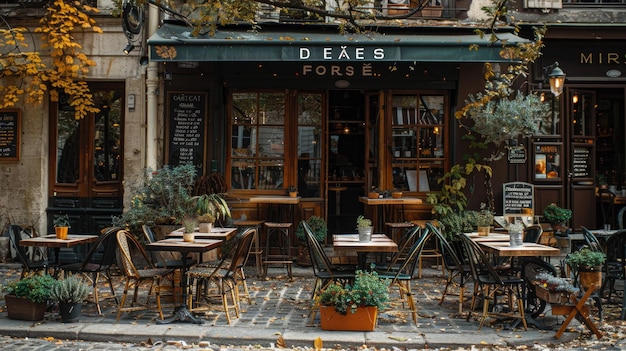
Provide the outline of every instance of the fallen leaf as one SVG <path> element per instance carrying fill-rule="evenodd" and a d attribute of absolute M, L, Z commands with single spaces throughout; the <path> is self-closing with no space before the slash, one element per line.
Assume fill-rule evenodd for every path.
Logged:
<path fill-rule="evenodd" d="M 407 341 L 408 339 L 409 338 L 402 337 L 392 336 L 388 336 L 389 339 L 400 341 Z"/>
<path fill-rule="evenodd" d="M 287 348 L 286 343 L 283 337 L 284 336 L 279 336 L 276 341 L 276 347 L 281 348 Z"/>
<path fill-rule="evenodd" d="M 316 351 L 321 350 L 323 347 L 323 342 L 321 338 L 321 337 L 318 336 L 314 341 L 314 343 L 313 344 Z"/>

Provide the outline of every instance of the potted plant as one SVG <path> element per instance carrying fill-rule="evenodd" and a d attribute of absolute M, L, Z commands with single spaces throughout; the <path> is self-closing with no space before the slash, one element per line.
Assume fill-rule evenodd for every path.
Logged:
<path fill-rule="evenodd" d="M 378 311 L 384 309 L 389 298 L 388 290 L 389 280 L 380 278 L 376 272 L 372 272 L 356 271 L 355 279 L 353 284 L 344 286 L 337 284 L 331 284 L 319 294 L 318 300 L 320 307 L 320 322 L 322 330 L 337 330 L 370 331 L 374 330 Z"/>
<path fill-rule="evenodd" d="M 562 208 L 555 204 L 551 203 L 544 208 L 543 215 L 544 220 L 548 222 L 551 226 L 554 231 L 555 235 L 567 235 L 567 224 L 571 218 L 572 214 L 572 210 Z"/>
<path fill-rule="evenodd" d="M 196 218 L 189 217 L 185 217 L 182 222 L 183 226 L 183 241 L 188 242 L 194 242 L 195 238 L 195 236 L 194 232 L 195 232 L 198 225 L 198 222 Z"/>
<path fill-rule="evenodd" d="M 311 266 L 311 261 L 308 249 L 306 242 L 306 237 L 304 228 L 302 224 L 299 224 L 296 230 L 296 237 L 298 241 L 298 250 L 297 263 L 302 266 Z M 310 216 L 306 221 L 312 231 L 315 238 L 318 242 L 323 242 L 326 238 L 328 231 L 327 225 L 324 219 L 320 217 L 316 216 Z"/>
<path fill-rule="evenodd" d="M 76 276 L 70 276 L 62 280 L 58 280 L 52 285 L 50 293 L 50 299 L 59 303 L 59 314 L 63 323 L 78 322 L 82 306 L 82 302 L 86 299 L 90 292 L 90 286 L 80 278 Z"/>
<path fill-rule="evenodd" d="M 569 302 L 569 296 L 572 294 L 578 295 L 579 289 L 575 287 L 570 283 L 569 279 L 558 277 L 546 272 L 543 272 L 538 274 L 532 283 L 535 287 L 536 296 L 547 302 L 564 304 Z"/>
<path fill-rule="evenodd" d="M 33 321 L 43 320 L 52 287 L 55 283 L 55 279 L 49 275 L 44 275 L 29 275 L 18 281 L 8 283 L 3 289 L 6 294 L 5 299 L 9 319 Z"/>
<path fill-rule="evenodd" d="M 63 240 L 67 239 L 68 232 L 71 225 L 70 224 L 69 218 L 67 214 L 63 215 L 58 215 L 54 217 L 53 222 L 53 223 L 55 230 L 56 237 L 59 239 L 63 239 Z"/>
<path fill-rule="evenodd" d="M 366 218 L 362 215 L 357 216 L 357 225 L 356 227 L 358 231 L 359 235 L 359 240 L 362 241 L 370 241 L 372 232 L 373 231 L 372 222 L 370 219 Z"/>
<path fill-rule="evenodd" d="M 481 203 L 480 210 L 475 213 L 476 217 L 475 216 L 476 221 L 477 229 L 480 236 L 488 236 L 490 229 L 491 225 L 493 224 L 494 216 L 492 211 L 488 209 L 486 203 Z"/>
<path fill-rule="evenodd" d="M 287 190 L 287 193 L 289 196 L 294 198 L 297 197 L 298 193 L 297 187 L 290 185 Z"/>
<path fill-rule="evenodd" d="M 606 258 L 605 254 L 601 252 L 592 250 L 584 246 L 582 249 L 572 252 L 565 258 L 565 262 L 573 269 L 577 271 L 579 275 L 579 280 L 583 288 L 587 290 L 594 284 L 596 289 L 600 288 L 602 281 L 602 266 Z"/>

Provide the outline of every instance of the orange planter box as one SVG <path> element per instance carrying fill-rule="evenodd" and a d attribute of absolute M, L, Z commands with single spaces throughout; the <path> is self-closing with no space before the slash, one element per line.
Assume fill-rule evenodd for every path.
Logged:
<path fill-rule="evenodd" d="M 320 324 L 322 330 L 360 331 L 373 331 L 376 325 L 377 315 L 377 307 L 359 307 L 354 314 L 349 311 L 345 316 L 337 312 L 333 306 L 320 306 Z"/>

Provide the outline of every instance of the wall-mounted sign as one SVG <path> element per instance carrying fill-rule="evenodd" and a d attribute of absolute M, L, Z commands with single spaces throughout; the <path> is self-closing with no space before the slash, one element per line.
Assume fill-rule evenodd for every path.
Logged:
<path fill-rule="evenodd" d="M 534 181 L 558 181 L 562 179 L 562 174 L 561 153 L 562 143 L 534 143 L 534 163 L 535 167 L 534 172 Z"/>
<path fill-rule="evenodd" d="M 192 164 L 196 166 L 198 176 L 202 175 L 205 155 L 205 141 L 204 143 L 207 107 L 207 93 L 199 92 L 170 92 L 167 99 L 168 107 L 168 133 L 169 139 L 167 143 L 167 153 L 166 158 L 170 166 L 176 166 L 182 164 Z"/>
<path fill-rule="evenodd" d="M 526 163 L 527 158 L 526 151 L 525 147 L 523 145 L 521 146 L 512 146 L 508 148 L 508 159 L 509 163 L 514 164 L 522 164 Z"/>
<path fill-rule="evenodd" d="M 0 161 L 14 161 L 19 160 L 20 156 L 21 136 L 21 111 L 16 109 L 7 109 L 5 110 L 0 110 Z"/>
<path fill-rule="evenodd" d="M 580 179 L 593 178 L 591 157 L 592 155 L 592 145 L 588 144 L 575 144 L 572 149 L 572 176 L 576 179 Z"/>
<path fill-rule="evenodd" d="M 534 205 L 533 201 L 534 197 L 534 187 L 532 184 L 520 182 L 503 183 L 503 213 L 505 216 L 510 215 L 528 215 L 532 216 L 534 212 Z"/>

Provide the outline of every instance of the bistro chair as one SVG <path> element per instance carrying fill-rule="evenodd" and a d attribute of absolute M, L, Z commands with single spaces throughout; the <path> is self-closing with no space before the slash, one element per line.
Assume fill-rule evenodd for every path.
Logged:
<path fill-rule="evenodd" d="M 318 310 L 319 310 L 318 299 L 320 292 L 333 283 L 339 283 L 343 285 L 354 281 L 355 275 L 355 267 L 351 265 L 336 265 L 332 264 L 330 259 L 326 254 L 321 244 L 315 237 L 311 228 L 306 221 L 301 221 L 305 234 L 306 242 L 309 252 L 315 280 L 312 291 L 312 303 L 308 315 L 312 323 L 313 321 Z"/>
<path fill-rule="evenodd" d="M 600 189 L 598 192 L 598 200 L 601 210 L 602 217 L 603 221 L 603 224 L 609 224 L 614 227 L 615 225 L 615 219 L 614 205 L 616 194 L 608 189 Z"/>
<path fill-rule="evenodd" d="M 626 229 L 626 226 L 624 222 L 625 218 L 626 208 L 626 206 L 623 206 L 618 212 L 617 218 L 618 224 L 617 222 L 618 226 L 617 229 L 619 230 Z"/>
<path fill-rule="evenodd" d="M 240 318 L 240 301 L 239 288 L 243 288 L 245 294 L 250 304 L 251 301 L 245 279 L 245 275 L 243 269 L 247 263 L 257 229 L 249 228 L 244 231 L 235 249 L 229 264 L 226 268 L 222 265 L 215 267 L 205 267 L 198 265 L 189 269 L 187 273 L 189 279 L 196 282 L 196 299 L 195 308 L 190 294 L 189 300 L 190 311 L 195 312 L 208 309 L 204 306 L 200 306 L 201 299 L 210 300 L 211 297 L 220 297 L 225 315 L 229 325 L 231 324 L 231 319 L 229 311 L 233 309 L 237 318 Z M 215 288 L 217 292 L 209 294 L 211 288 Z M 228 294 L 232 302 L 232 306 L 228 301 Z"/>
<path fill-rule="evenodd" d="M 173 258 L 180 254 L 173 252 L 165 252 L 152 250 L 148 252 L 153 265 L 157 268 L 167 268 L 177 270 L 183 269 L 183 260 L 179 258 Z M 146 243 L 152 243 L 156 241 L 156 236 L 154 232 L 149 225 L 142 225 L 142 230 Z M 188 266 L 195 265 L 197 261 L 191 258 L 187 257 L 186 261 Z M 167 258 L 168 254 L 170 258 Z"/>
<path fill-rule="evenodd" d="M 583 226 L 580 228 L 582 229 L 583 237 L 587 246 L 588 246 L 590 250 L 599 252 L 603 252 L 603 246 L 598 239 L 590 230 Z"/>
<path fill-rule="evenodd" d="M 417 324 L 417 313 L 416 304 L 412 295 L 411 285 L 422 253 L 426 242 L 431 238 L 432 234 L 428 228 L 424 227 L 418 227 L 419 232 L 417 241 L 412 245 L 406 258 L 397 269 L 390 267 L 386 270 L 376 270 L 381 279 L 391 279 L 389 286 L 391 290 L 392 287 L 397 287 L 401 299 L 406 302 L 406 306 L 411 312 L 413 321 Z"/>
<path fill-rule="evenodd" d="M 465 292 L 465 286 L 467 281 L 471 276 L 471 272 L 467 256 L 460 241 L 449 242 L 438 228 L 430 223 L 425 224 L 437 238 L 441 245 L 444 266 L 448 273 L 444 290 L 440 300 L 439 305 L 442 305 L 451 285 L 455 284 L 455 281 L 458 277 L 459 295 L 459 314 L 463 314 L 463 307 Z"/>
<path fill-rule="evenodd" d="M 21 280 L 28 273 L 48 273 L 48 269 L 50 265 L 47 256 L 46 249 L 41 247 L 32 247 L 26 248 L 19 244 L 23 237 L 29 238 L 33 236 L 21 226 L 17 225 L 9 225 L 10 245 L 13 256 L 22 265 Z"/>
<path fill-rule="evenodd" d="M 386 263 L 380 263 L 376 264 L 377 270 L 387 270 L 394 271 L 400 268 L 408 256 L 411 248 L 417 239 L 418 235 L 421 231 L 420 230 L 420 226 L 413 225 L 413 226 L 403 233 L 397 242 L 398 246 L 398 250 L 391 258 L 390 262 Z"/>
<path fill-rule="evenodd" d="M 99 292 L 98 285 L 100 277 L 104 276 L 109 286 L 111 293 L 117 305 L 119 303 L 114 288 L 112 278 L 112 269 L 116 260 L 116 250 L 117 246 L 116 233 L 122 228 L 114 227 L 103 228 L 97 240 L 91 247 L 87 253 L 84 260 L 80 262 L 62 265 L 60 268 L 66 277 L 71 273 L 76 274 L 82 274 L 90 280 L 93 288 L 93 298 L 97 309 L 98 315 L 102 315 L 99 299 Z"/>
<path fill-rule="evenodd" d="M 622 281 L 622 283 L 626 283 L 624 273 L 626 269 L 626 229 L 615 233 L 607 239 L 605 247 L 606 259 L 604 265 L 604 279 L 600 291 L 600 296 L 604 297 L 605 289 L 608 289 L 608 296 L 605 298 L 610 301 L 612 294 L 619 295 L 615 288 L 615 281 Z"/>
<path fill-rule="evenodd" d="M 477 243 L 473 242 L 466 234 L 461 234 L 461 239 L 468 254 L 471 271 L 475 287 L 470 310 L 467 316 L 467 320 L 469 320 L 474 309 L 477 298 L 481 296 L 483 300 L 483 309 L 479 327 L 480 331 L 488 315 L 520 319 L 526 331 L 527 327 L 524 311 L 524 306 L 522 298 L 522 292 L 524 280 L 515 276 L 507 276 L 504 278 L 499 275 L 491 264 L 489 259 Z M 508 301 L 508 311 L 499 311 L 496 309 L 501 307 L 497 298 L 502 296 L 506 296 Z M 516 303 L 518 312 L 514 312 L 514 300 Z M 493 304 L 490 312 L 490 300 Z"/>
<path fill-rule="evenodd" d="M 161 304 L 160 287 L 162 280 L 168 278 L 174 280 L 171 276 L 172 270 L 167 268 L 157 268 L 152 265 L 146 252 L 143 247 L 135 237 L 128 230 L 119 230 L 116 235 L 119 252 L 119 266 L 123 273 L 125 279 L 124 290 L 121 300 L 118 306 L 117 320 L 118 322 L 123 312 L 130 312 L 149 309 L 154 309 L 158 313 L 161 320 L 163 320 L 163 316 Z M 139 287 L 144 284 L 148 284 L 148 298 L 144 304 L 139 303 L 138 298 Z M 137 254 L 145 262 L 146 268 L 138 268 L 133 261 L 134 257 L 133 253 Z M 134 291 L 131 306 L 126 306 L 128 292 L 131 287 Z M 154 291 L 156 301 L 156 308 L 149 303 L 149 295 Z"/>

